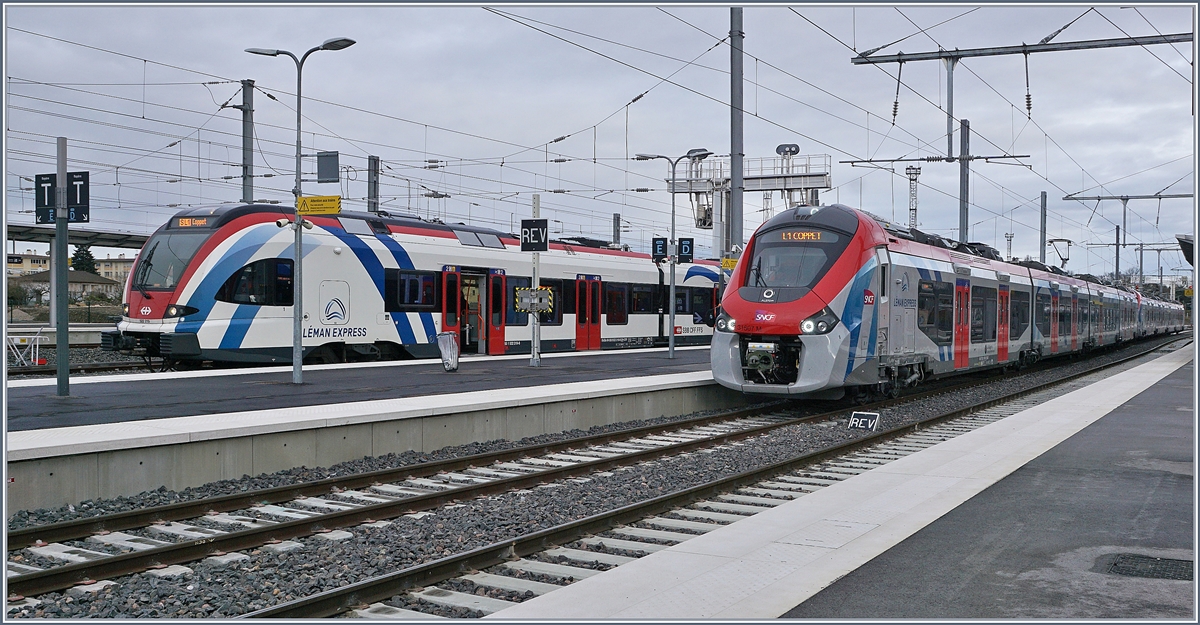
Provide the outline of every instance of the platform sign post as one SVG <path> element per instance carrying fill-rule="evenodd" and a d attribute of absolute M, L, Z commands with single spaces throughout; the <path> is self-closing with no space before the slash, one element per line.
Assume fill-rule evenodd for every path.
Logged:
<path fill-rule="evenodd" d="M 540 218 L 540 194 L 532 194 L 532 220 L 522 220 L 521 229 L 521 239 L 522 251 L 532 251 L 532 287 L 535 291 L 540 288 L 540 251 L 548 251 L 548 221 Z M 530 367 L 540 367 L 540 312 L 532 312 L 533 317 L 532 321 L 531 354 Z"/>
<path fill-rule="evenodd" d="M 69 214 L 67 208 L 68 197 L 67 190 L 67 137 L 57 137 L 57 171 L 55 179 L 55 224 L 56 230 L 54 252 L 55 296 L 56 324 L 57 383 L 56 394 L 62 397 L 69 396 L 69 326 L 68 307 L 69 279 L 67 259 Z"/>

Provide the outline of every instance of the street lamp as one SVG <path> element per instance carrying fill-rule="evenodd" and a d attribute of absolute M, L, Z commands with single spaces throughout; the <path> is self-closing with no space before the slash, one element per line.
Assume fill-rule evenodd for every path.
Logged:
<path fill-rule="evenodd" d="M 639 154 L 635 156 L 636 160 L 664 159 L 671 164 L 671 186 L 669 190 L 671 194 L 671 223 L 669 251 L 670 277 L 669 302 L 669 329 L 668 355 L 669 359 L 674 359 L 675 335 L 676 288 L 675 268 L 677 264 L 676 226 L 675 205 L 675 191 L 673 187 L 676 177 L 676 167 L 678 162 L 686 158 L 695 162 L 700 161 L 713 154 L 708 150 L 703 148 L 691 149 L 685 154 L 675 159 L 663 155 L 647 154 Z"/>
<path fill-rule="evenodd" d="M 302 367 L 303 353 L 301 329 L 303 315 L 302 296 L 302 226 L 311 224 L 304 221 L 300 213 L 299 200 L 302 194 L 301 183 L 301 99 L 302 71 L 305 60 L 314 52 L 321 50 L 341 50 L 355 44 L 354 40 L 347 38 L 332 38 L 309 50 L 300 58 L 288 51 L 276 49 L 249 48 L 244 51 L 253 54 L 271 56 L 286 55 L 295 62 L 297 71 L 296 106 L 296 143 L 295 186 L 293 190 L 295 198 L 295 220 L 292 226 L 295 232 L 294 252 L 295 256 L 293 283 L 294 316 L 293 331 L 293 384 L 302 384 Z"/>

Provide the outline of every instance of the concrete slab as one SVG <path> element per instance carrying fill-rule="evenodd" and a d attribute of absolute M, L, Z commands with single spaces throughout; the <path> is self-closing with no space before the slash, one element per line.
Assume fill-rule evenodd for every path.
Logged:
<path fill-rule="evenodd" d="M 427 588 L 419 592 L 410 593 L 410 595 L 438 605 L 453 607 L 461 607 L 482 612 L 486 614 L 490 614 L 518 604 L 511 602 L 484 596 L 473 595 L 439 588 Z"/>
<path fill-rule="evenodd" d="M 445 620 L 445 617 L 409 610 L 398 608 L 381 603 L 375 603 L 364 609 L 353 610 L 349 613 L 351 618 L 394 621 L 423 620 Z"/>
<path fill-rule="evenodd" d="M 600 552 L 596 552 L 570 548 L 556 547 L 547 550 L 543 553 L 548 556 L 559 556 L 580 562 L 595 562 L 617 566 L 631 562 L 637 558 L 616 555 Z"/>
<path fill-rule="evenodd" d="M 112 587 L 117 586 L 116 582 L 109 580 L 99 580 L 81 584 L 72 587 L 66 590 L 66 594 L 73 596 L 95 595 L 105 591 L 105 589 Z"/>
<path fill-rule="evenodd" d="M 235 552 L 206 557 L 204 561 L 215 566 L 225 567 L 242 561 L 249 560 L 250 556 L 243 553 Z"/>
<path fill-rule="evenodd" d="M 652 553 L 667 548 L 667 545 L 604 537 L 594 537 L 586 537 L 577 541 L 583 544 L 591 546 L 599 546 L 607 548 L 636 552 Z"/>
<path fill-rule="evenodd" d="M 147 575 L 160 578 L 173 578 L 189 576 L 193 574 L 193 570 L 188 567 L 180 565 L 170 565 L 160 568 L 152 568 L 146 571 Z"/>
<path fill-rule="evenodd" d="M 462 578 L 482 586 L 516 592 L 531 592 L 538 596 L 562 588 L 560 585 L 545 583 L 508 576 L 480 572 L 462 576 Z"/>
<path fill-rule="evenodd" d="M 111 532 L 93 535 L 86 538 L 87 542 L 103 544 L 125 549 L 130 549 L 136 551 L 142 551 L 175 544 L 170 541 L 164 541 L 133 535 L 122 532 Z"/>
<path fill-rule="evenodd" d="M 56 543 L 26 548 L 31 552 L 39 556 L 71 563 L 81 563 L 108 558 L 111 554 Z"/>
<path fill-rule="evenodd" d="M 522 559 L 517 561 L 504 563 L 501 566 L 515 570 L 552 576 L 564 579 L 573 579 L 577 580 L 595 576 L 601 573 L 601 571 L 565 565 L 531 560 Z"/>

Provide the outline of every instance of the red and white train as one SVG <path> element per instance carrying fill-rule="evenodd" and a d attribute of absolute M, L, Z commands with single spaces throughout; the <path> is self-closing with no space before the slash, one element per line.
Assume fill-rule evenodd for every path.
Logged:
<path fill-rule="evenodd" d="M 837 204 L 788 210 L 763 224 L 754 234 L 730 278 L 712 342 L 711 363 L 714 378 L 724 386 L 748 393 L 838 398 L 850 390 L 858 394 L 888 394 L 931 377 L 1005 366 L 1018 367 L 1052 356 L 1075 353 L 1145 336 L 1185 330 L 1184 307 L 1104 284 L 1089 276 L 1071 276 L 1036 262 L 1006 263 L 992 248 L 979 244 L 958 244 L 889 223 L 859 210 Z"/>
<path fill-rule="evenodd" d="M 532 257 L 511 234 L 473 226 L 426 221 L 410 216 L 346 212 L 335 216 L 309 216 L 313 228 L 304 230 L 302 339 L 306 361 L 329 362 L 438 356 L 437 333 L 456 332 L 464 353 L 529 353 L 532 339 L 532 315 L 516 310 L 514 290 L 531 285 Z M 103 349 L 162 358 L 183 365 L 202 362 L 283 363 L 292 361 L 294 233 L 285 223 L 295 215 L 290 206 L 227 205 L 180 211 L 145 243 L 125 287 L 125 311 L 117 330 L 102 335 Z M 545 352 L 650 346 L 667 343 L 665 269 L 647 255 L 606 247 L 597 241 L 562 239 L 540 255 L 540 283 L 553 293 L 554 311 L 541 314 L 541 346 Z M 711 336 L 719 266 L 711 261 L 677 266 L 677 344 L 707 344 Z"/>

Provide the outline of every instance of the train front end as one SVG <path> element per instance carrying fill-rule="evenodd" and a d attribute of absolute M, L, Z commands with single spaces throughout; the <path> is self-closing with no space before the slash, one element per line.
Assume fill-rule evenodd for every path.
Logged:
<path fill-rule="evenodd" d="M 765 223 L 755 233 L 735 269 L 726 290 L 712 340 L 711 363 L 714 379 L 723 386 L 752 394 L 798 395 L 834 399 L 843 396 L 845 387 L 879 384 L 879 374 L 875 348 L 881 322 L 875 295 L 880 292 L 880 265 L 877 248 L 887 242 L 883 231 L 872 218 L 853 209 L 836 205 L 790 209 Z"/>

